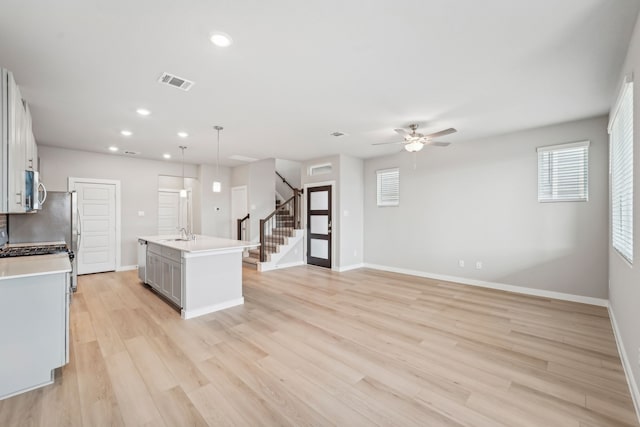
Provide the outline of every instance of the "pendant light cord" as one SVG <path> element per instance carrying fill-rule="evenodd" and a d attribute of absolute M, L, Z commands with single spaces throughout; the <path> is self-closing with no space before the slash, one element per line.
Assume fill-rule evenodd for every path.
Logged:
<path fill-rule="evenodd" d="M 224 129 L 222 126 L 217 125 L 213 127 L 215 128 L 213 129 L 217 130 L 217 145 L 216 166 L 216 179 L 219 179 L 219 163 L 220 143 L 220 131 Z"/>
<path fill-rule="evenodd" d="M 185 188 L 185 173 L 184 154 L 184 150 L 188 147 L 184 146 L 179 146 L 182 152 L 182 174 L 183 184 L 183 188 Z"/>

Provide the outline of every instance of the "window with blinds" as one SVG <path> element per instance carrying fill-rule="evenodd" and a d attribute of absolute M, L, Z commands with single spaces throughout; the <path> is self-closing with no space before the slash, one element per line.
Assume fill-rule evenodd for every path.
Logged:
<path fill-rule="evenodd" d="M 610 168 L 611 190 L 611 220 L 612 246 L 631 264 L 633 260 L 633 82 L 626 83 L 613 115 L 609 126 L 610 140 Z"/>
<path fill-rule="evenodd" d="M 583 201 L 588 201 L 588 157 L 589 141 L 584 141 L 537 148 L 538 156 L 538 202 Z"/>
<path fill-rule="evenodd" d="M 376 171 L 377 179 L 377 206 L 399 206 L 399 169 L 397 168 L 390 169 L 380 170 Z"/>

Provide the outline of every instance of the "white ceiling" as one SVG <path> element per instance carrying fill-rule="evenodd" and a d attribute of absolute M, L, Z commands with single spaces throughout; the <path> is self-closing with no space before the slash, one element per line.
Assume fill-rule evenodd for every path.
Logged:
<path fill-rule="evenodd" d="M 417 122 L 428 132 L 456 126 L 458 133 L 442 139 L 454 142 L 607 113 L 639 7 L 637 0 L 358 0 L 252 1 L 84 0 L 3 0 L 0 15 L 0 66 L 12 70 L 33 112 L 36 138 L 39 144 L 102 152 L 110 145 L 141 152 L 141 157 L 159 159 L 165 151 L 180 159 L 178 145 L 187 144 L 187 162 L 215 163 L 215 125 L 225 126 L 221 140 L 221 162 L 230 166 L 239 163 L 226 158 L 233 155 L 301 160 L 339 153 L 366 158 L 397 152 L 398 146 L 372 147 L 372 143 L 398 140 L 392 129 Z M 164 71 L 195 81 L 188 93 L 155 82 Z M 235 43 L 226 50 L 212 45 L 207 38 L 213 30 L 230 33 Z M 134 112 L 140 106 L 152 110 L 152 116 L 142 118 Z M 181 129 L 191 134 L 185 142 L 175 135 Z M 337 129 L 349 135 L 338 139 L 328 135 Z M 125 139 L 118 132 L 126 127 L 135 134 Z"/>

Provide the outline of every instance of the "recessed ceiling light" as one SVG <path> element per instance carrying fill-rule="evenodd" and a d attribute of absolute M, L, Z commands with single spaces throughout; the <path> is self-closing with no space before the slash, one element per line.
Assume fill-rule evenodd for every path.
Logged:
<path fill-rule="evenodd" d="M 139 108 L 135 111 L 140 115 L 143 116 L 147 116 L 151 114 L 151 113 L 152 112 L 147 109 L 143 108 Z"/>
<path fill-rule="evenodd" d="M 171 157 L 172 156 L 168 153 L 164 153 L 166 154 L 163 154 L 163 157 L 166 159 L 170 159 Z"/>
<path fill-rule="evenodd" d="M 210 37 L 210 41 L 215 45 L 219 47 L 227 47 L 231 45 L 232 41 L 231 37 L 227 34 L 222 32 L 213 32 Z"/>
<path fill-rule="evenodd" d="M 189 136 L 187 132 L 181 131 L 182 132 L 178 132 L 177 135 L 182 138 L 187 138 Z"/>
<path fill-rule="evenodd" d="M 128 130 L 121 130 L 121 135 L 126 136 L 131 136 L 132 134 L 132 132 Z"/>
<path fill-rule="evenodd" d="M 119 148 L 115 146 L 112 146 L 108 147 L 109 150 L 113 152 L 117 152 L 119 149 Z"/>

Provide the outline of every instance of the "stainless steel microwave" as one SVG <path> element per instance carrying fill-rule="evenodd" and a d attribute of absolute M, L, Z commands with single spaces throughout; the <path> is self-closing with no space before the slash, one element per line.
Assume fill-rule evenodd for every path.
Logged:
<path fill-rule="evenodd" d="M 42 209 L 42 207 L 46 199 L 47 193 L 44 183 L 40 182 L 39 172 L 26 170 L 25 173 L 25 211 L 34 211 Z"/>

